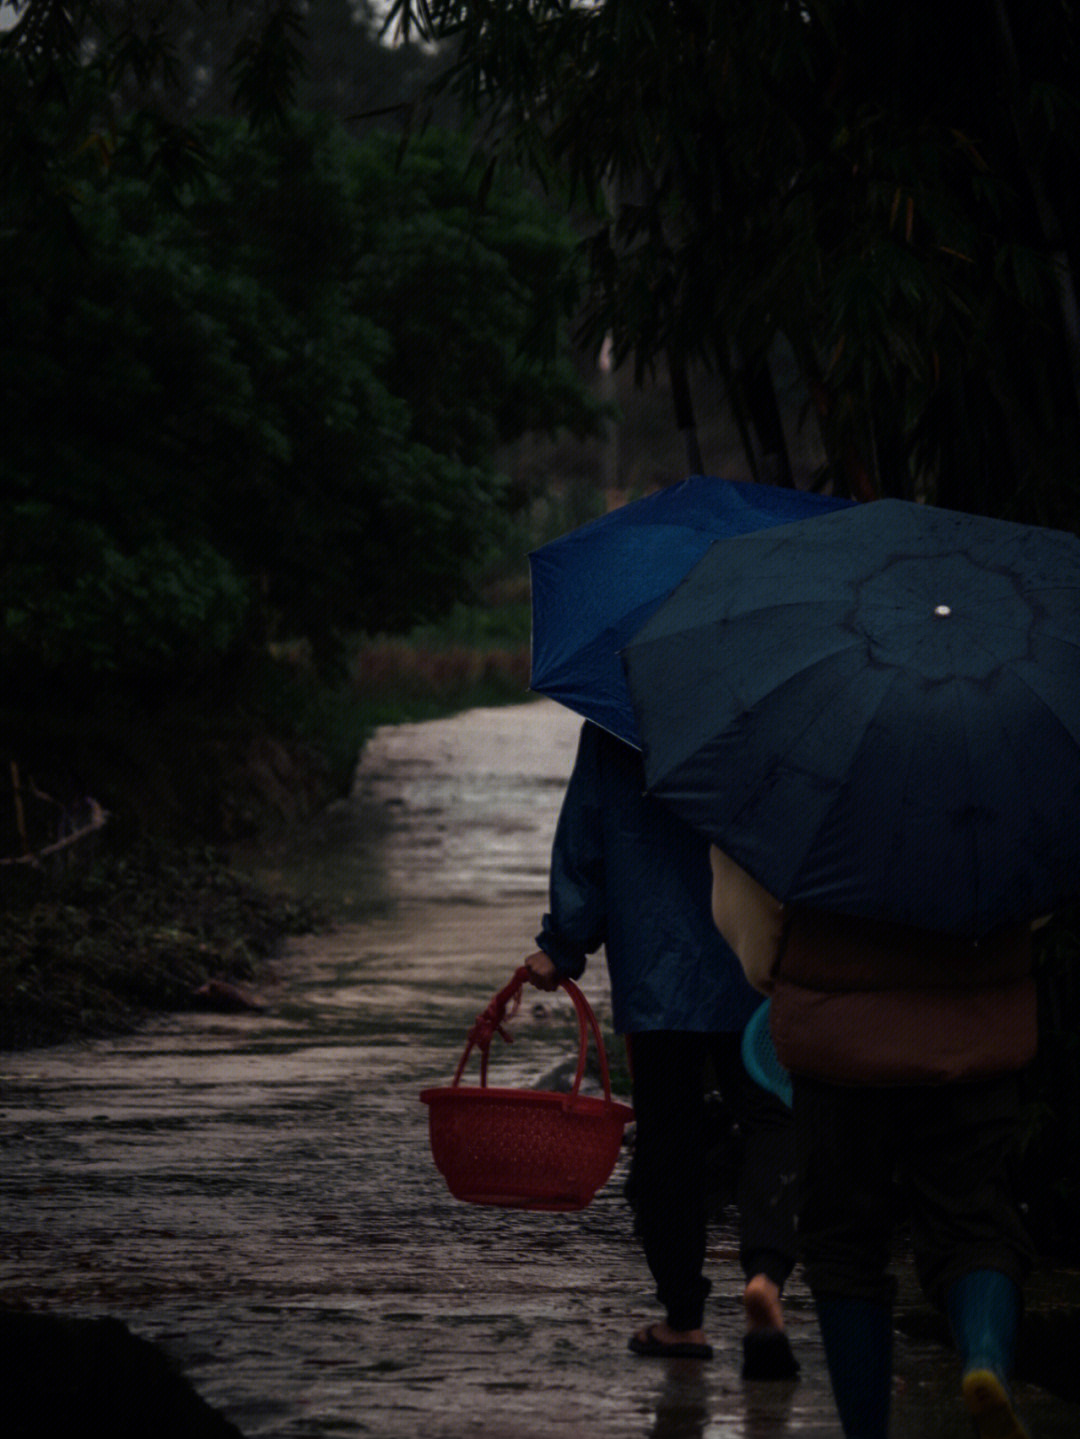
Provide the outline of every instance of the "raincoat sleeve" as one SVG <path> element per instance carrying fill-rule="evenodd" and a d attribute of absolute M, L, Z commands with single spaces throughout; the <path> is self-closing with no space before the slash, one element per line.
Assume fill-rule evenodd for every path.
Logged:
<path fill-rule="evenodd" d="M 710 845 L 710 860 L 713 874 L 712 907 L 714 923 L 741 963 L 749 983 L 767 995 L 772 989 L 775 970 L 780 957 L 784 934 L 784 907 L 773 895 L 715 845 Z"/>
<path fill-rule="evenodd" d="M 537 946 L 549 956 L 562 976 L 577 980 L 586 968 L 586 956 L 598 949 L 605 939 L 607 902 L 604 878 L 604 851 L 600 785 L 598 732 L 588 723 L 583 728 L 575 764 L 565 794 L 554 836 L 550 873 L 550 910 L 543 918 L 541 931 L 536 937 Z"/>

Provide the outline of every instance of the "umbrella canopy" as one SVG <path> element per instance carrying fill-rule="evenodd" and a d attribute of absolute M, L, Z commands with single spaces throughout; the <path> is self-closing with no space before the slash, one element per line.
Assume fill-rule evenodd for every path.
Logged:
<path fill-rule="evenodd" d="M 532 593 L 532 689 L 553 698 L 627 742 L 641 748 L 618 651 L 670 593 L 719 536 L 737 535 L 848 506 L 852 502 L 789 489 L 696 475 L 645 498 L 623 506 L 537 549 L 529 555 Z"/>
<path fill-rule="evenodd" d="M 783 901 L 977 937 L 1006 922 L 1025 922 L 1075 897 L 1080 886 L 1080 541 L 1070 534 L 884 499 L 762 533 L 718 542 L 625 649 L 624 661 L 644 750 L 647 785 Z"/>

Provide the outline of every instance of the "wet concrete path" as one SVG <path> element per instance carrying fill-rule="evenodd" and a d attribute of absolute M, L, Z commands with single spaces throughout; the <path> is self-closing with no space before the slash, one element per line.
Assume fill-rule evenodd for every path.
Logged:
<path fill-rule="evenodd" d="M 384 1436 L 388 1439 L 761 1439 L 790 1433 L 817 1439 L 838 1434 L 808 1296 L 796 1274 L 789 1291 L 789 1324 L 804 1376 L 794 1385 L 744 1385 L 739 1378 L 741 1319 L 733 1231 L 718 1229 L 709 1256 L 714 1288 L 707 1323 L 718 1354 L 711 1365 L 636 1360 L 625 1351 L 631 1327 L 656 1313 L 621 1191 L 623 1164 L 587 1210 L 561 1215 L 479 1208 L 453 1201 L 431 1163 L 421 1088 L 450 1082 L 470 1021 L 528 952 L 543 907 L 550 836 L 577 739 L 577 720 L 546 701 L 378 733 L 366 751 L 354 798 L 327 815 L 302 856 L 328 895 L 359 907 L 334 933 L 294 941 L 263 990 L 264 1012 L 231 1016 L 183 1015 L 155 1022 L 135 1036 L 0 1056 L 0 1301 L 79 1316 L 113 1315 L 166 1349 L 202 1395 L 249 1436 Z M 897 1337 L 894 1439 L 948 1439 L 968 1433 L 956 1402 L 956 1364 L 940 1345 Z M 528 990 L 510 1048 L 492 1054 L 492 1082 L 528 1086 L 577 1049 L 569 1005 Z M 1080 1407 L 1021 1384 L 1018 1397 L 1036 1439 L 1080 1434 Z M 609 1015 L 602 964 L 593 963 L 583 986 L 603 1021 Z M 1037 1275 L 1032 1300 L 1049 1303 L 1060 1276 Z"/>

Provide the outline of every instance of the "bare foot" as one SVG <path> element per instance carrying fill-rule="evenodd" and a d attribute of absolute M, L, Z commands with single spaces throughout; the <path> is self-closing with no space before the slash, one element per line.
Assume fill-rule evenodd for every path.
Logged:
<path fill-rule="evenodd" d="M 784 1322 L 779 1287 L 764 1274 L 757 1274 L 750 1279 L 744 1291 L 744 1304 L 748 1331 L 773 1330 L 783 1330 Z"/>

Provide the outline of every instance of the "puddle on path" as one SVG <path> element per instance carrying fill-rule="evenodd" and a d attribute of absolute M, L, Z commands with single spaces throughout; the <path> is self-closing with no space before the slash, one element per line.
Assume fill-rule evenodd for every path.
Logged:
<path fill-rule="evenodd" d="M 296 940 L 264 991 L 264 1014 L 169 1017 L 133 1036 L 0 1056 L 0 1300 L 77 1315 L 112 1314 L 167 1349 L 204 1397 L 252 1439 L 379 1435 L 391 1439 L 763 1439 L 788 1433 L 818 1439 L 837 1432 L 808 1296 L 795 1278 L 788 1319 L 805 1374 L 795 1386 L 742 1385 L 738 1373 L 741 1327 L 732 1233 L 716 1233 L 709 1326 L 718 1354 L 710 1367 L 636 1361 L 624 1349 L 632 1324 L 653 1315 L 652 1291 L 621 1194 L 622 1164 L 589 1209 L 562 1215 L 480 1208 L 452 1200 L 431 1162 L 421 1087 L 450 1082 L 470 1021 L 528 952 L 544 902 L 548 846 L 579 726 L 572 715 L 546 701 L 379 733 L 367 750 L 353 801 L 328 817 L 313 849 L 327 893 L 360 893 L 374 865 L 389 902 L 331 934 Z M 938 1345 L 898 1339 L 895 1439 L 954 1439 L 963 1434 L 953 1362 Z M 491 1058 L 493 1081 L 529 1085 L 577 1046 L 570 1006 L 528 992 L 511 1046 Z M 1023 1386 L 1020 1397 L 1036 1439 L 1080 1433 L 1080 1409 Z M 584 988 L 603 1021 L 608 1013 L 603 964 L 591 964 Z"/>

